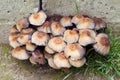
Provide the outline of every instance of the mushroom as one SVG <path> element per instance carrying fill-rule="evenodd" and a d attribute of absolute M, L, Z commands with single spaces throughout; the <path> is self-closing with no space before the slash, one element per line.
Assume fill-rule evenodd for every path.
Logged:
<path fill-rule="evenodd" d="M 31 63 L 35 64 L 39 63 L 37 64 L 45 64 L 46 62 L 46 61 L 44 57 L 43 52 L 37 49 L 33 52 L 32 51 L 32 55 L 29 59 Z"/>
<path fill-rule="evenodd" d="M 41 46 L 45 46 L 47 43 L 49 39 L 49 38 L 48 34 L 47 34 L 43 32 L 42 32 L 37 31 L 33 33 L 31 40 L 31 42 L 37 45 Z"/>
<path fill-rule="evenodd" d="M 59 52 L 63 51 L 66 45 L 66 44 L 63 39 L 62 37 L 55 37 L 51 39 L 50 39 L 48 43 L 48 46 L 53 50 L 57 52 Z"/>
<path fill-rule="evenodd" d="M 90 45 L 88 44 L 92 44 L 96 42 L 95 40 L 96 34 L 93 30 L 87 29 L 82 29 L 84 30 L 80 30 L 79 33 L 80 37 L 79 35 L 79 41 L 78 41 L 80 45 L 85 46 Z"/>
<path fill-rule="evenodd" d="M 69 63 L 68 58 L 65 57 L 64 52 L 59 52 L 61 53 L 56 53 L 54 56 L 54 61 L 55 65 L 59 68 L 70 68 L 71 66 Z"/>
<path fill-rule="evenodd" d="M 20 35 L 17 40 L 20 44 L 24 45 L 30 40 L 31 36 L 30 34 L 20 34 Z"/>
<path fill-rule="evenodd" d="M 73 26 L 72 25 L 71 18 L 67 16 L 63 16 L 65 17 L 61 18 L 60 22 L 63 27 Z"/>
<path fill-rule="evenodd" d="M 79 36 L 76 30 L 66 30 L 64 33 L 64 40 L 68 43 L 74 43 L 78 41 Z"/>
<path fill-rule="evenodd" d="M 45 51 L 50 54 L 54 54 L 56 52 L 47 45 L 46 47 L 45 45 Z"/>
<path fill-rule="evenodd" d="M 21 19 L 21 20 L 17 22 L 16 27 L 19 32 L 24 28 L 30 27 L 29 26 L 29 24 L 26 18 L 25 18 Z"/>
<path fill-rule="evenodd" d="M 38 31 L 41 31 L 47 33 L 51 33 L 51 28 L 50 27 L 51 23 L 48 21 L 46 21 L 43 25 L 37 28 Z"/>
<path fill-rule="evenodd" d="M 31 28 L 24 28 L 26 29 L 22 29 L 21 33 L 26 34 L 33 34 L 31 33 L 35 32 L 35 30 Z"/>
<path fill-rule="evenodd" d="M 12 39 L 18 38 L 20 34 L 18 33 L 10 33 L 9 37 L 9 41 L 14 40 Z"/>
<path fill-rule="evenodd" d="M 95 38 L 97 43 L 93 45 L 94 48 L 96 52 L 97 52 L 102 55 L 108 55 L 110 50 L 110 42 L 109 38 L 106 34 L 102 33 L 98 34 L 96 38 Z"/>
<path fill-rule="evenodd" d="M 34 51 L 37 46 L 29 41 L 27 42 L 26 43 L 26 50 L 30 51 Z"/>
<path fill-rule="evenodd" d="M 17 59 L 22 60 L 26 60 L 30 57 L 27 52 L 25 48 L 26 47 L 16 47 L 18 48 L 14 48 L 12 51 L 12 56 Z"/>
<path fill-rule="evenodd" d="M 95 24 L 93 20 L 87 17 L 85 18 L 84 18 L 80 21 L 79 22 L 77 26 L 78 29 L 94 29 Z"/>
<path fill-rule="evenodd" d="M 10 33 L 18 33 L 19 32 L 16 27 L 16 25 L 15 25 L 11 28 Z"/>
<path fill-rule="evenodd" d="M 38 12 L 34 14 L 33 13 L 30 17 L 29 15 L 29 20 L 30 24 L 37 26 L 38 26 L 42 25 L 45 21 L 47 17 L 48 16 L 44 13 L 46 12 L 43 12 L 42 10 Z"/>
<path fill-rule="evenodd" d="M 47 60 L 53 56 L 54 55 L 49 54 L 48 52 L 44 51 L 44 56 L 46 60 L 47 58 Z"/>
<path fill-rule="evenodd" d="M 106 23 L 100 18 L 98 18 L 94 17 L 93 19 L 95 23 L 95 30 L 105 29 L 106 27 Z"/>
<path fill-rule="evenodd" d="M 52 57 L 48 59 L 48 62 L 49 66 L 53 68 L 54 69 L 61 69 L 55 65 L 53 57 Z"/>
<path fill-rule="evenodd" d="M 55 21 L 51 23 L 51 31 L 54 36 L 63 35 L 63 34 L 65 30 L 65 29 L 59 22 L 55 22 Z"/>
<path fill-rule="evenodd" d="M 73 23 L 77 25 L 80 21 L 84 19 L 84 16 L 80 15 L 75 15 L 74 17 L 73 15 L 72 21 L 71 19 L 72 23 Z"/>
<path fill-rule="evenodd" d="M 74 60 L 69 59 L 69 63 L 73 66 L 79 68 L 77 67 L 82 67 L 85 63 L 86 62 L 86 58 L 84 56 L 82 59 Z"/>
<path fill-rule="evenodd" d="M 75 43 L 73 44 L 67 44 L 67 46 L 65 48 L 64 52 L 66 57 L 71 59 L 72 60 L 77 60 L 82 58 L 85 54 L 85 49 L 81 46 L 79 45 L 81 44 Z"/>
<path fill-rule="evenodd" d="M 21 46 L 23 44 L 20 44 L 17 40 L 17 38 L 15 38 L 11 40 L 10 39 L 9 43 L 11 47 L 15 48 Z"/>

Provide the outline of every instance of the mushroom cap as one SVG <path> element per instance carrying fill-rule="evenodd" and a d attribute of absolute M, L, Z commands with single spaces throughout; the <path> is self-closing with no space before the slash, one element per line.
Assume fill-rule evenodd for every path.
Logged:
<path fill-rule="evenodd" d="M 63 27 L 73 26 L 72 25 L 71 18 L 67 16 L 63 16 L 65 17 L 61 18 L 60 22 Z"/>
<path fill-rule="evenodd" d="M 84 56 L 82 59 L 74 60 L 69 59 L 69 63 L 73 66 L 79 68 L 77 67 L 82 67 L 85 63 L 86 62 L 86 58 Z"/>
<path fill-rule="evenodd" d="M 35 30 L 31 28 L 24 28 L 26 29 L 22 29 L 21 33 L 26 34 L 32 34 Z"/>
<path fill-rule="evenodd" d="M 73 15 L 72 21 L 71 19 L 72 23 L 73 23 L 77 25 L 80 21 L 84 19 L 84 16 L 80 15 L 75 15 L 74 17 Z"/>
<path fill-rule="evenodd" d="M 19 20 L 16 25 L 17 30 L 20 31 L 24 28 L 29 27 L 29 24 L 26 18 L 22 18 L 24 19 Z"/>
<path fill-rule="evenodd" d="M 12 51 L 12 56 L 17 59 L 21 60 L 25 60 L 29 58 L 30 57 L 27 52 L 25 48 L 23 47 L 16 47 L 18 48 L 14 48 Z"/>
<path fill-rule="evenodd" d="M 56 52 L 47 45 L 46 47 L 45 45 L 45 51 L 50 54 L 54 54 Z"/>
<path fill-rule="evenodd" d="M 98 30 L 106 28 L 106 23 L 100 18 L 98 18 L 94 17 L 93 19 L 95 23 L 95 30 Z"/>
<path fill-rule="evenodd" d="M 49 52 L 44 51 L 44 56 L 46 60 L 47 58 L 47 60 L 52 57 L 54 56 L 48 53 Z"/>
<path fill-rule="evenodd" d="M 64 52 L 66 57 L 72 59 L 70 60 L 75 60 L 80 59 L 84 56 L 85 52 L 85 49 L 81 46 L 79 45 L 81 44 L 75 43 L 73 44 L 67 44 L 67 46 L 65 48 Z"/>
<path fill-rule="evenodd" d="M 37 46 L 29 41 L 27 42 L 26 43 L 26 50 L 30 51 L 34 51 Z"/>
<path fill-rule="evenodd" d="M 14 40 L 12 39 L 18 38 L 20 34 L 18 33 L 10 33 L 9 37 L 9 41 Z"/>
<path fill-rule="evenodd" d="M 80 29 L 94 29 L 95 24 L 93 20 L 89 18 L 85 17 L 87 18 L 84 18 L 78 23 L 77 28 Z"/>
<path fill-rule="evenodd" d="M 78 41 L 79 36 L 76 30 L 66 30 L 64 33 L 64 40 L 68 43 L 74 43 Z"/>
<path fill-rule="evenodd" d="M 30 40 L 31 36 L 28 34 L 20 34 L 20 35 L 17 40 L 20 44 L 24 45 Z"/>
<path fill-rule="evenodd" d="M 37 30 L 43 32 L 47 33 L 51 33 L 51 27 L 50 29 L 51 23 L 48 21 L 46 21 L 43 25 L 37 28 Z"/>
<path fill-rule="evenodd" d="M 54 69 L 61 69 L 55 65 L 53 57 L 52 57 L 48 59 L 48 62 L 49 66 L 53 68 Z"/>
<path fill-rule="evenodd" d="M 15 38 L 11 40 L 10 39 L 9 43 L 11 47 L 15 48 L 21 46 L 23 44 L 20 44 L 17 40 L 17 38 Z"/>
<path fill-rule="evenodd" d="M 40 11 L 36 13 L 31 15 L 29 18 L 30 25 L 31 24 L 37 26 L 38 26 L 42 25 L 45 21 L 47 17 L 48 16 L 44 13 L 46 12 Z"/>
<path fill-rule="evenodd" d="M 92 44 L 96 42 L 95 40 L 96 34 L 93 30 L 87 29 L 82 29 L 84 30 L 80 30 L 79 33 L 80 37 L 79 35 L 79 44 L 83 46 L 88 46 L 86 45 Z"/>
<path fill-rule="evenodd" d="M 59 52 L 63 51 L 66 45 L 66 44 L 63 39 L 62 37 L 53 37 L 55 38 L 51 38 L 48 43 L 48 46 L 52 49 L 57 52 Z"/>
<path fill-rule="evenodd" d="M 59 22 L 55 22 L 55 21 L 51 23 L 51 31 L 54 36 L 63 35 L 63 34 L 65 30 L 65 29 Z"/>
<path fill-rule="evenodd" d="M 95 50 L 95 51 L 102 55 L 106 55 L 109 54 L 110 48 L 110 42 L 109 38 L 106 34 L 102 33 L 98 34 L 96 38 L 95 38 L 97 43 L 93 45 L 95 46 L 93 46 Z"/>
<path fill-rule="evenodd" d="M 54 56 L 54 61 L 55 65 L 59 68 L 70 68 L 71 66 L 69 63 L 68 58 L 65 57 L 64 52 L 60 52 L 62 53 L 56 53 Z"/>
<path fill-rule="evenodd" d="M 43 32 L 42 32 L 37 31 L 33 33 L 31 40 L 31 42 L 37 45 L 41 46 L 45 46 L 47 43 L 49 39 L 49 38 L 48 34 L 47 34 Z"/>
<path fill-rule="evenodd" d="M 10 33 L 18 33 L 19 32 L 16 27 L 16 25 L 12 26 L 12 28 L 10 29 Z"/>

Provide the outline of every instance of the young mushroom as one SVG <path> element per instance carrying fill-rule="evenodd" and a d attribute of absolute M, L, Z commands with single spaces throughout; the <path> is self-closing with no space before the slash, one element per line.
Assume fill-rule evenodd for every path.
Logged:
<path fill-rule="evenodd" d="M 11 47 L 15 48 L 21 46 L 23 44 L 20 44 L 17 40 L 17 38 L 15 38 L 11 40 L 10 39 L 9 43 Z"/>
<path fill-rule="evenodd" d="M 22 60 L 26 60 L 30 57 L 25 48 L 26 47 L 16 47 L 18 48 L 14 48 L 12 51 L 12 56 L 17 59 Z"/>
<path fill-rule="evenodd" d="M 24 28 L 30 27 L 29 26 L 29 24 L 26 18 L 25 18 L 21 19 L 21 20 L 17 22 L 16 27 L 19 32 Z"/>
<path fill-rule="evenodd" d="M 108 55 L 110 50 L 110 42 L 109 38 L 106 34 L 102 33 L 101 33 L 97 35 L 96 40 L 97 43 L 93 45 L 94 48 L 96 52 L 97 52 L 102 55 Z"/>
<path fill-rule="evenodd" d="M 93 20 L 89 18 L 84 18 L 78 23 L 77 28 L 80 29 L 94 29 L 95 24 Z"/>
<path fill-rule="evenodd" d="M 63 34 L 65 30 L 65 29 L 59 22 L 55 22 L 55 21 L 51 23 L 51 31 L 54 36 L 63 35 Z"/>
<path fill-rule="evenodd" d="M 46 12 L 40 11 L 36 13 L 31 15 L 30 17 L 29 15 L 29 19 L 28 19 L 30 23 L 31 24 L 37 26 L 38 26 L 42 25 L 45 21 L 47 17 L 48 16 L 44 13 Z"/>
<path fill-rule="evenodd" d="M 47 45 L 45 47 L 45 51 L 50 54 L 54 54 L 56 52 Z"/>
<path fill-rule="evenodd" d="M 26 43 L 26 50 L 30 51 L 34 51 L 37 46 L 29 41 L 27 42 Z"/>
<path fill-rule="evenodd" d="M 71 18 L 67 16 L 63 16 L 65 17 L 61 18 L 60 22 L 63 27 L 67 27 L 72 26 Z"/>
<path fill-rule="evenodd" d="M 10 29 L 10 33 L 18 33 L 19 32 L 16 27 L 16 25 L 15 25 Z"/>
<path fill-rule="evenodd" d="M 82 29 L 84 30 L 80 30 L 79 33 L 80 37 L 79 35 L 79 41 L 78 39 L 79 44 L 83 46 L 88 46 L 86 45 L 92 44 L 96 42 L 95 40 L 96 34 L 93 30 L 87 29 Z"/>
<path fill-rule="evenodd" d="M 73 15 L 72 21 L 71 19 L 72 23 L 74 23 L 76 25 L 82 20 L 84 19 L 84 16 L 80 15 L 75 15 L 74 17 Z"/>
<path fill-rule="evenodd" d="M 43 32 L 42 32 L 37 31 L 33 33 L 31 40 L 31 42 L 37 45 L 41 46 L 45 46 L 47 43 L 49 39 L 49 38 L 48 34 L 47 34 Z"/>
<path fill-rule="evenodd" d="M 65 57 L 64 52 L 60 52 L 62 53 L 56 53 L 54 56 L 54 61 L 55 65 L 59 68 L 70 68 L 71 66 L 69 63 L 68 58 Z"/>
<path fill-rule="evenodd" d="M 67 44 L 67 46 L 65 48 L 64 52 L 66 57 L 71 59 L 72 60 L 77 60 L 82 58 L 85 54 L 85 49 L 81 46 L 79 45 L 81 44 L 75 43 L 73 44 Z"/>
<path fill-rule="evenodd" d="M 35 30 L 31 28 L 24 28 L 26 29 L 22 29 L 21 33 L 26 34 L 33 34 L 31 33 L 35 32 Z"/>
<path fill-rule="evenodd" d="M 18 33 L 10 33 L 9 37 L 9 41 L 14 40 L 12 39 L 18 38 L 20 34 Z"/>
<path fill-rule="evenodd" d="M 48 43 L 48 46 L 53 50 L 57 52 L 59 52 L 63 51 L 66 45 L 66 44 L 63 39 L 62 37 L 55 37 L 51 39 L 50 39 Z"/>
<path fill-rule="evenodd" d="M 64 33 L 64 40 L 68 43 L 74 43 L 78 41 L 79 35 L 77 31 L 75 30 L 66 30 Z"/>

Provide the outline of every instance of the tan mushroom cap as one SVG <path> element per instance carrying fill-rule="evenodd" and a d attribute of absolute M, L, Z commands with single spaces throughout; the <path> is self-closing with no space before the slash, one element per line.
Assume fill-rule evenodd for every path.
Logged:
<path fill-rule="evenodd" d="M 51 23 L 48 21 L 46 21 L 43 25 L 37 28 L 38 31 L 41 31 L 47 33 L 51 33 L 51 27 L 50 29 Z"/>
<path fill-rule="evenodd" d="M 45 51 L 50 54 L 54 54 L 56 52 L 47 45 L 46 47 L 45 45 Z"/>
<path fill-rule="evenodd" d="M 39 32 L 37 31 L 33 33 L 31 40 L 31 42 L 37 45 L 41 46 L 45 46 L 47 43 L 49 39 L 49 38 L 48 34 L 47 34 L 43 32 Z"/>
<path fill-rule="evenodd" d="M 106 34 L 102 33 L 101 33 L 97 35 L 96 40 L 97 43 L 93 46 L 95 50 L 96 51 L 102 55 L 106 55 L 109 54 L 110 48 L 110 42 L 109 38 Z"/>
<path fill-rule="evenodd" d="M 69 59 L 70 64 L 73 66 L 79 68 L 77 67 L 82 67 L 85 63 L 86 62 L 86 58 L 84 56 L 84 58 L 76 60 L 73 60 Z"/>
<path fill-rule="evenodd" d="M 63 34 L 65 30 L 65 29 L 59 22 L 55 22 L 55 21 L 51 23 L 51 30 L 53 35 L 55 36 L 59 35 L 63 35 Z"/>
<path fill-rule="evenodd" d="M 16 27 L 16 25 L 12 26 L 12 28 L 10 29 L 10 33 L 18 33 L 19 32 Z"/>
<path fill-rule="evenodd" d="M 62 53 L 56 53 L 54 56 L 54 61 L 55 65 L 59 68 L 70 68 L 71 66 L 69 63 L 68 58 L 65 57 L 64 52 L 60 52 Z"/>
<path fill-rule="evenodd" d="M 27 52 L 25 48 L 23 47 L 16 47 L 18 48 L 14 48 L 12 51 L 12 56 L 17 59 L 21 60 L 25 60 L 29 58 L 30 57 Z"/>
<path fill-rule="evenodd" d="M 46 60 L 47 58 L 47 60 L 52 57 L 54 56 L 48 53 L 49 52 L 44 51 L 44 56 Z"/>
<path fill-rule="evenodd" d="M 72 26 L 71 18 L 67 16 L 63 16 L 65 17 L 61 18 L 60 22 L 63 27 Z"/>
<path fill-rule="evenodd" d="M 88 44 L 92 44 L 96 42 L 95 37 L 96 37 L 96 33 L 92 30 L 88 29 L 82 29 L 84 30 L 80 30 L 79 33 L 80 37 L 79 35 L 79 44 L 85 46 L 90 45 Z"/>
<path fill-rule="evenodd" d="M 68 43 L 74 43 L 78 41 L 79 35 L 76 30 L 66 30 L 64 34 L 64 40 Z"/>
<path fill-rule="evenodd" d="M 24 28 L 26 29 L 22 29 L 21 33 L 26 34 L 32 34 L 35 30 L 31 28 Z"/>
<path fill-rule="evenodd" d="M 63 51 L 66 45 L 66 44 L 63 39 L 62 37 L 55 37 L 51 39 L 50 39 L 48 43 L 48 46 L 52 49 L 57 52 L 59 52 Z"/>
<path fill-rule="evenodd" d="M 26 50 L 30 51 L 34 51 L 37 46 L 29 41 L 27 42 L 26 43 Z"/>
<path fill-rule="evenodd" d="M 10 33 L 9 37 L 9 41 L 14 40 L 12 39 L 18 38 L 20 34 L 18 33 Z"/>
<path fill-rule="evenodd" d="M 85 54 L 85 49 L 81 46 L 79 45 L 81 44 L 75 43 L 73 44 L 67 44 L 67 46 L 65 48 L 64 52 L 66 57 L 71 59 L 72 60 L 77 60 L 82 58 Z"/>
<path fill-rule="evenodd" d="M 84 16 L 80 15 L 77 15 L 73 16 L 73 17 L 71 21 L 73 21 L 71 22 L 77 25 L 79 22 L 82 22 L 80 21 L 84 19 Z"/>
<path fill-rule="evenodd" d="M 15 38 L 11 40 L 10 39 L 9 43 L 11 47 L 15 48 L 21 46 L 23 44 L 20 44 L 17 40 L 17 38 Z"/>
<path fill-rule="evenodd" d="M 46 12 L 40 11 L 36 13 L 31 15 L 29 18 L 30 25 L 31 24 L 37 26 L 38 26 L 42 25 L 45 21 L 47 17 L 48 16 L 44 13 Z"/>
<path fill-rule="evenodd" d="M 94 29 L 95 24 L 93 20 L 89 18 L 84 18 L 78 23 L 77 28 L 80 29 Z"/>
<path fill-rule="evenodd" d="M 17 22 L 16 27 L 18 31 L 20 31 L 24 28 L 30 27 L 29 26 L 29 24 L 26 18 L 25 18 L 21 19 L 21 20 Z"/>

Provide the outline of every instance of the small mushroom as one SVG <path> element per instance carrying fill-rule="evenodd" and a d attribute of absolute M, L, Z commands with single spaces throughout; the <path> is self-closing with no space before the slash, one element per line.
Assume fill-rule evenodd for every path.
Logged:
<path fill-rule="evenodd" d="M 81 44 L 75 43 L 73 44 L 67 44 L 67 46 L 65 48 L 64 52 L 66 57 L 71 59 L 72 60 L 77 60 L 82 58 L 85 54 L 85 49 L 81 46 L 79 45 Z"/>
<path fill-rule="evenodd" d="M 83 46 L 88 46 L 86 45 L 92 44 L 96 42 L 95 40 L 96 34 L 93 30 L 87 29 L 82 29 L 84 30 L 80 30 L 79 33 L 80 37 L 79 35 L 79 44 Z"/>
<path fill-rule="evenodd" d="M 18 33 L 19 32 L 16 27 L 16 25 L 15 25 L 11 28 L 10 33 Z"/>
<path fill-rule="evenodd" d="M 37 30 L 43 32 L 47 33 L 51 33 L 51 27 L 50 29 L 51 23 L 48 21 L 46 21 L 43 25 L 37 28 Z"/>
<path fill-rule="evenodd" d="M 26 29 L 22 29 L 21 33 L 26 34 L 33 34 L 31 33 L 35 32 L 35 30 L 31 28 L 24 28 Z"/>
<path fill-rule="evenodd" d="M 77 28 L 80 29 L 94 29 L 95 24 L 93 20 L 89 18 L 85 17 L 87 18 L 84 18 L 78 23 Z"/>
<path fill-rule="evenodd" d="M 65 17 L 61 18 L 60 22 L 63 27 L 73 26 L 72 25 L 71 18 L 67 16 L 63 16 Z"/>
<path fill-rule="evenodd" d="M 62 53 L 56 53 L 54 56 L 54 61 L 55 65 L 59 68 L 70 68 L 71 66 L 69 63 L 68 58 L 65 57 L 64 52 L 60 52 Z"/>
<path fill-rule="evenodd" d="M 54 54 L 56 52 L 47 45 L 46 47 L 45 45 L 45 51 L 50 54 Z"/>
<path fill-rule="evenodd" d="M 84 16 L 80 15 L 75 15 L 74 17 L 73 15 L 72 21 L 71 19 L 72 23 L 73 23 L 77 25 L 80 21 L 84 19 Z"/>
<path fill-rule="evenodd" d="M 48 46 L 52 49 L 57 52 L 59 52 L 63 51 L 66 45 L 66 44 L 63 39 L 62 37 L 55 37 L 51 39 L 50 39 L 48 43 Z"/>
<path fill-rule="evenodd" d="M 32 51 L 32 55 L 29 59 L 31 63 L 35 64 L 39 63 L 37 64 L 42 64 L 42 65 L 46 63 L 46 61 L 44 57 L 43 52 L 37 49 L 33 52 Z"/>
<path fill-rule="evenodd" d="M 52 33 L 54 36 L 63 35 L 63 34 L 65 30 L 65 29 L 59 22 L 55 22 L 55 21 L 51 23 L 51 29 Z"/>
<path fill-rule="evenodd" d="M 18 33 L 10 33 L 9 37 L 9 41 L 14 40 L 12 39 L 18 38 L 20 34 Z"/>
<path fill-rule="evenodd" d="M 17 40 L 17 38 L 15 38 L 11 40 L 10 39 L 9 43 L 11 47 L 15 48 L 21 46 L 23 44 L 20 44 Z"/>
<path fill-rule="evenodd" d="M 64 34 L 64 40 L 68 43 L 74 43 L 78 41 L 79 36 L 76 30 L 66 30 Z"/>
<path fill-rule="evenodd" d="M 49 52 L 44 51 L 44 56 L 46 60 L 47 58 L 47 60 L 52 57 L 54 56 L 48 53 Z"/>
<path fill-rule="evenodd" d="M 17 59 L 22 60 L 26 60 L 30 57 L 27 52 L 25 48 L 26 47 L 16 47 L 18 48 L 14 48 L 12 51 L 12 56 Z"/>
<path fill-rule="evenodd" d="M 25 18 L 21 19 L 21 20 L 17 22 L 16 27 L 19 32 L 24 28 L 30 27 L 29 26 L 29 24 L 26 18 Z"/>
<path fill-rule="evenodd" d="M 110 50 L 110 42 L 109 38 L 106 34 L 102 33 L 101 33 L 97 35 L 96 40 L 97 43 L 93 45 L 94 48 L 96 52 L 97 52 L 102 55 L 108 55 Z"/>
<path fill-rule="evenodd" d="M 26 43 L 26 50 L 30 51 L 34 51 L 37 46 L 29 41 L 27 42 Z"/>
<path fill-rule="evenodd" d="M 86 62 L 86 58 L 84 56 L 82 59 L 74 60 L 69 59 L 69 63 L 73 66 L 79 68 L 77 67 L 82 67 L 85 63 Z"/>
<path fill-rule="evenodd" d="M 31 15 L 29 18 L 30 25 L 31 24 L 37 26 L 38 26 L 42 25 L 45 21 L 47 17 L 48 16 L 44 13 L 46 12 L 40 11 L 36 13 Z"/>
<path fill-rule="evenodd" d="M 49 39 L 49 38 L 48 34 L 47 34 L 43 32 L 42 32 L 37 31 L 33 33 L 31 40 L 31 42 L 37 45 L 41 46 L 45 46 L 47 43 Z"/>

